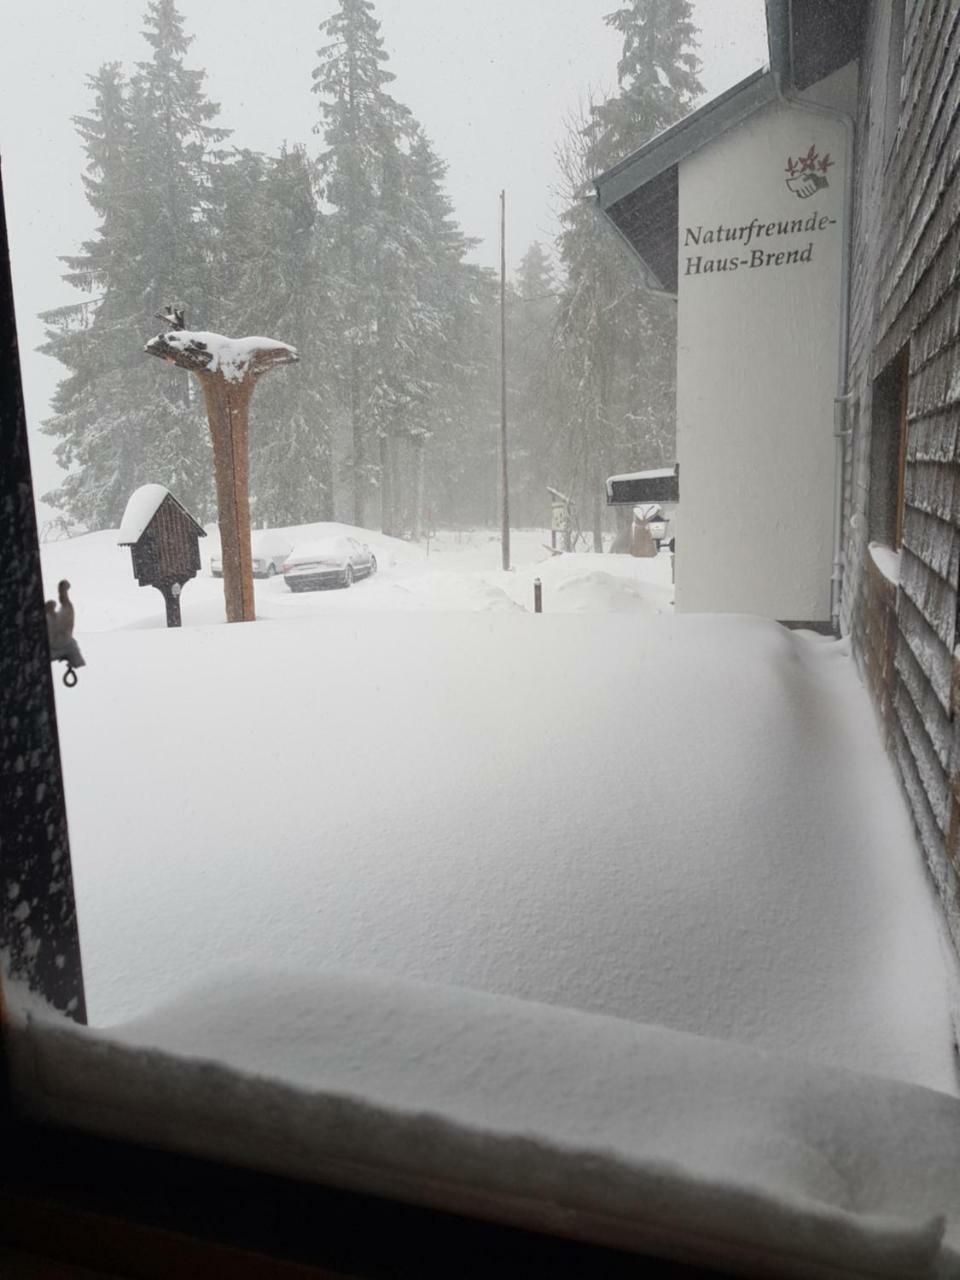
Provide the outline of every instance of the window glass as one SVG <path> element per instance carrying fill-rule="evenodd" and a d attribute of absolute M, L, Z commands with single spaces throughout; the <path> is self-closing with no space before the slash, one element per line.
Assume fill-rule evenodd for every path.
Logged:
<path fill-rule="evenodd" d="M 869 526 L 871 539 L 899 549 L 903 539 L 905 507 L 905 486 L 908 432 L 907 403 L 909 372 L 909 348 L 905 348 L 873 382 L 871 418 L 872 416 Z"/>
<path fill-rule="evenodd" d="M 629 1155 L 655 1180 L 694 1143 L 696 1184 L 740 1161 L 706 1110 L 721 1093 L 722 1131 L 742 1135 L 757 1096 L 775 1097 L 778 1124 L 812 1072 L 836 1069 L 958 1093 L 939 919 L 902 797 L 894 789 L 841 629 L 847 491 L 838 405 L 862 396 L 870 458 L 870 539 L 900 546 L 910 488 L 906 352 L 870 383 L 865 345 L 891 282 L 846 279 L 850 201 L 868 203 L 849 143 L 859 23 L 837 19 L 840 40 L 806 38 L 804 99 L 790 98 L 787 66 L 767 69 L 766 15 L 792 22 L 790 5 L 530 0 L 484 7 L 433 0 L 290 0 L 268 21 L 255 0 L 98 0 L 96 6 L 37 0 L 4 15 L 2 139 L 47 609 L 34 619 L 50 643 L 89 1019 L 95 1032 L 158 1072 L 130 1096 L 144 1101 L 171 1061 L 192 1087 L 163 1094 L 191 1134 L 215 1110 L 220 1154 L 243 1158 L 244 1124 L 311 1173 L 343 1095 L 358 1102 L 330 1164 L 348 1166 L 354 1118 L 374 1167 L 385 1113 L 399 1169 L 416 1174 L 425 1115 L 449 1132 L 505 1136 L 483 1195 L 523 1198 L 503 1177 L 522 1145 L 540 1172 L 529 1185 L 548 1200 L 558 1150 L 579 1204 L 602 1218 L 608 1182 L 582 1179 L 594 1141 L 615 1148 L 622 1115 L 630 1117 Z M 796 1184 L 752 1162 L 777 1125 L 748 1142 L 742 1192 L 794 1184 L 799 1217 L 825 1193 L 830 1214 L 868 1205 L 871 1221 L 939 1222 L 953 1186 L 828 1186 L 795 1165 L 796 1133 L 772 1144 Z M 96 1038 L 74 1037 L 75 1077 L 34 1044 L 51 1099 L 87 1087 L 85 1115 L 100 1116 Z M 37 922 L 43 896 L 4 863 L 0 911 L 28 955 L 51 940 Z M 942 702 L 946 665 L 925 651 L 912 705 Z M 242 1109 L 243 1083 L 278 1075 L 284 1106 Z M 423 1180 L 455 1182 L 464 1146 L 457 1135 Z M 663 1113 L 671 1140 L 653 1152 L 642 1116 Z M 853 1135 L 843 1168 L 887 1169 L 881 1155 L 863 1157 Z M 894 111 L 895 39 L 888 60 L 872 58 Z M 951 781 L 933 806 L 946 828 Z M 864 1124 L 882 1154 L 886 1129 Z"/>

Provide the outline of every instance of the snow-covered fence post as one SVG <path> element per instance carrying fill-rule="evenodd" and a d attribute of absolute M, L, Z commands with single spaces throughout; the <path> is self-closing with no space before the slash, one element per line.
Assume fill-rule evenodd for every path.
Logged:
<path fill-rule="evenodd" d="M 250 400 L 258 379 L 271 369 L 300 360 L 297 351 L 289 345 L 265 337 L 229 338 L 213 333 L 184 330 L 182 312 L 170 310 L 158 318 L 168 321 L 172 327 L 147 343 L 144 351 L 196 374 L 202 387 L 212 439 L 227 622 L 255 620 L 250 527 L 248 419 Z"/>
<path fill-rule="evenodd" d="M 538 614 L 542 612 L 542 580 L 538 577 L 534 579 L 534 611 Z"/>

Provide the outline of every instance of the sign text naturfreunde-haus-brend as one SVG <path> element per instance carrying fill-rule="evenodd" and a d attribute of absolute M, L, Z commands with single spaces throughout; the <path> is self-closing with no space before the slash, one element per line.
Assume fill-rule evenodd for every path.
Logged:
<path fill-rule="evenodd" d="M 836 217 L 815 210 L 793 218 L 781 216 L 767 220 L 756 217 L 738 225 L 690 225 L 682 229 L 682 246 L 685 251 L 711 246 L 712 252 L 687 252 L 681 255 L 682 272 L 685 276 L 805 264 L 813 261 L 818 235 L 837 223 Z M 812 143 L 807 152 L 795 159 L 787 157 L 785 185 L 800 200 L 808 199 L 829 186 L 828 170 L 834 165 L 829 153 L 820 156 Z M 783 244 L 784 239 L 803 236 L 802 242 Z M 716 253 L 717 246 L 731 247 L 722 256 Z"/>

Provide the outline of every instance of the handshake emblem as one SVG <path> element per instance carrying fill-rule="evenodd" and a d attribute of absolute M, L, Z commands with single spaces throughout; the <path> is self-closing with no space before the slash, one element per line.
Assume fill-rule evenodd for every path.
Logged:
<path fill-rule="evenodd" d="M 822 158 L 817 152 L 815 144 L 811 144 L 809 151 L 796 159 L 788 157 L 785 171 L 788 175 L 785 181 L 788 188 L 801 199 L 805 199 L 829 185 L 827 171 L 834 163 L 827 152 Z"/>

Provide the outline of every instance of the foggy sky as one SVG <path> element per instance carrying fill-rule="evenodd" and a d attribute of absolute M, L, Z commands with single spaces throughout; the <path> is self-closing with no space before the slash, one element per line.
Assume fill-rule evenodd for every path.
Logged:
<path fill-rule="evenodd" d="M 447 188 L 463 231 L 481 241 L 473 257 L 487 266 L 498 264 L 498 194 L 505 187 L 508 201 L 508 265 L 513 270 L 533 239 L 550 246 L 557 229 L 556 152 L 566 121 L 590 97 L 613 93 L 621 38 L 601 21 L 616 0 L 377 0 L 377 12 L 395 80 L 391 90 L 417 117 L 448 167 Z M 36 434 L 62 370 L 56 362 L 34 352 L 44 333 L 36 313 L 80 298 L 62 279 L 58 255 L 74 253 L 96 225 L 81 186 L 82 148 L 70 118 L 92 105 L 85 79 L 105 61 L 119 60 L 128 68 L 151 53 L 141 34 L 142 0 L 32 0 L 30 5 L 5 6 L 0 37 L 0 142 L 36 494 L 60 482 L 49 439 Z M 314 155 L 321 141 L 310 132 L 319 117 L 310 77 L 321 40 L 316 26 L 335 8 L 334 0 L 286 0 L 267 17 L 261 0 L 178 0 L 187 31 L 195 37 L 187 65 L 207 69 L 206 94 L 221 106 L 220 124 L 235 130 L 228 143 L 274 153 L 282 143 L 305 143 Z M 701 32 L 702 81 L 711 98 L 767 61 L 762 0 L 693 0 Z"/>

